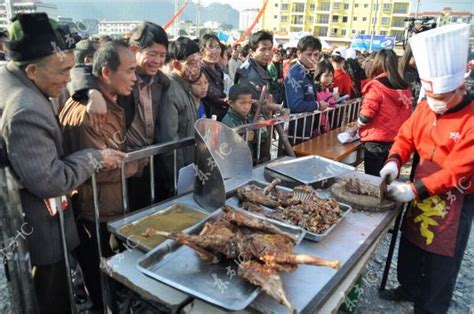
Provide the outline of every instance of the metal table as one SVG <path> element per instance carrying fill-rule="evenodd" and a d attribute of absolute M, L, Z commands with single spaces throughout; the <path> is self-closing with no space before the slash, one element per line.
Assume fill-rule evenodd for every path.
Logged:
<path fill-rule="evenodd" d="M 345 297 L 345 292 L 349 291 L 379 241 L 390 227 L 401 208 L 395 210 L 379 213 L 352 212 L 343 220 L 324 241 L 317 243 L 304 240 L 296 249 L 297 253 L 314 255 L 331 260 L 340 260 L 342 267 L 337 271 L 329 268 L 301 265 L 292 273 L 282 273 L 283 284 L 289 300 L 294 305 L 298 312 L 307 313 L 324 310 L 324 312 L 334 310 L 341 304 Z M 204 308 L 213 312 L 222 311 L 215 307 L 193 299 L 182 293 L 145 276 L 136 269 L 136 261 L 145 254 L 135 249 L 130 248 L 123 253 L 114 256 L 107 261 L 107 265 L 114 270 L 108 272 L 111 277 L 120 282 L 146 299 L 154 301 L 164 305 L 167 310 L 173 312 L 198 313 Z M 263 292 L 251 305 L 248 310 L 252 312 L 277 313 L 283 313 L 287 310 Z M 185 203 L 195 206 L 191 194 L 187 194 L 156 206 L 163 207 L 178 202 Z M 369 176 L 358 172 L 350 175 L 378 184 L 380 178 Z M 264 167 L 259 167 L 253 170 L 252 180 L 264 181 L 263 172 Z M 150 213 L 155 208 L 149 208 Z"/>

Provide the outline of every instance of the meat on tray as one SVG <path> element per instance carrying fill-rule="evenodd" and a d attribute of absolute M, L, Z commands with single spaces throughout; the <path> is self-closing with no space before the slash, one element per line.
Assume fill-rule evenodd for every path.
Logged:
<path fill-rule="evenodd" d="M 307 186 L 301 186 L 297 187 L 292 191 L 280 191 L 276 190 L 276 185 L 281 182 L 277 179 L 264 189 L 254 185 L 247 185 L 237 190 L 237 196 L 242 203 L 244 208 L 250 211 L 261 215 L 297 226 L 314 233 L 323 233 L 333 225 L 337 223 L 344 213 L 335 199 L 321 199 L 316 196 L 311 188 Z M 260 205 L 272 208 L 273 210 L 264 211 Z"/>
<path fill-rule="evenodd" d="M 238 274 L 252 284 L 259 286 L 269 295 L 288 308 L 290 312 L 294 313 L 295 309 L 288 300 L 284 291 L 279 274 L 280 271 L 289 272 L 294 271 L 298 264 L 304 264 L 330 267 L 336 269 L 340 267 L 339 261 L 329 261 L 317 257 L 301 254 L 294 254 L 293 248 L 296 242 L 295 236 L 285 232 L 268 222 L 242 213 L 229 206 L 223 207 L 224 216 L 218 220 L 207 222 L 199 234 L 193 235 L 180 232 L 170 233 L 157 231 L 161 235 L 174 240 L 193 249 L 204 262 L 211 263 L 217 263 L 224 259 L 238 259 L 244 261 L 240 264 Z"/>

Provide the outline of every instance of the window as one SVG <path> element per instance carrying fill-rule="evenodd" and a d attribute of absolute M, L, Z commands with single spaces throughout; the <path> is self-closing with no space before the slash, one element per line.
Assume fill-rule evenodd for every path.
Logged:
<path fill-rule="evenodd" d="M 293 3 L 293 8 L 292 12 L 301 13 L 303 13 L 305 9 L 304 7 L 304 3 L 295 3 L 294 5 Z"/>
<path fill-rule="evenodd" d="M 349 9 L 349 4 L 347 3 L 344 4 L 344 9 L 347 10 Z"/>
<path fill-rule="evenodd" d="M 341 34 L 342 36 L 346 36 L 346 31 L 344 28 L 342 31 L 341 29 Z"/>
<path fill-rule="evenodd" d="M 383 4 L 383 11 L 386 12 L 391 12 L 391 4 Z"/>
<path fill-rule="evenodd" d="M 312 23 L 314 23 L 315 19 L 314 16 L 310 16 L 309 18 L 309 22 Z"/>
<path fill-rule="evenodd" d="M 360 34 L 365 34 L 366 33 L 365 30 L 362 30 L 361 29 Z"/>
<path fill-rule="evenodd" d="M 315 9 L 316 5 L 314 4 L 310 4 L 310 11 L 315 11 Z"/>
<path fill-rule="evenodd" d="M 332 30 L 332 34 L 335 35 L 337 35 L 338 31 L 338 29 L 337 28 L 333 28 Z"/>
<path fill-rule="evenodd" d="M 358 8 L 359 6 L 359 4 L 357 2 L 355 5 L 355 8 Z"/>
<path fill-rule="evenodd" d="M 353 21 L 357 21 L 358 19 L 355 15 L 353 18 Z"/>
<path fill-rule="evenodd" d="M 387 35 L 387 31 L 380 31 L 380 35 Z"/>
<path fill-rule="evenodd" d="M 327 36 L 328 28 L 326 27 L 322 27 L 318 29 L 317 36 Z"/>
<path fill-rule="evenodd" d="M 368 8 L 368 4 L 364 4 L 364 8 Z"/>
<path fill-rule="evenodd" d="M 367 17 L 363 17 L 362 20 L 363 21 L 365 21 L 363 22 L 367 21 Z"/>
<path fill-rule="evenodd" d="M 389 25 L 390 21 L 390 18 L 388 17 L 382 17 L 381 23 L 383 24 L 381 25 Z"/>
<path fill-rule="evenodd" d="M 352 30 L 352 34 L 355 34 L 356 32 L 356 30 Z"/>
<path fill-rule="evenodd" d="M 281 9 L 284 10 L 288 10 L 288 3 L 283 3 Z"/>
<path fill-rule="evenodd" d="M 342 21 L 342 22 L 346 23 L 348 21 L 348 17 L 347 16 L 343 16 Z"/>
<path fill-rule="evenodd" d="M 338 22 L 338 17 L 340 16 L 334 15 L 332 17 L 332 22 Z"/>
<path fill-rule="evenodd" d="M 319 15 L 318 23 L 323 24 L 327 24 L 329 21 L 329 15 Z"/>
<path fill-rule="evenodd" d="M 298 15 L 297 17 L 296 15 L 291 17 L 291 24 L 296 24 L 300 25 L 304 24 L 304 21 L 303 16 Z"/>
<path fill-rule="evenodd" d="M 336 10 L 340 9 L 340 7 L 341 3 L 334 3 L 333 5 L 333 9 Z"/>
<path fill-rule="evenodd" d="M 288 16 L 284 15 L 282 15 L 281 18 L 281 22 L 287 22 L 288 20 Z"/>
<path fill-rule="evenodd" d="M 394 9 L 393 13 L 398 14 L 406 14 L 408 11 L 408 5 L 403 3 L 395 3 L 394 5 Z"/>
<path fill-rule="evenodd" d="M 324 2 L 322 3 L 321 3 L 320 7 L 320 11 L 329 11 L 330 9 L 330 2 Z"/>
<path fill-rule="evenodd" d="M 275 3 L 275 7 L 278 7 L 278 3 Z"/>
<path fill-rule="evenodd" d="M 394 18 L 393 17 L 391 26 L 394 27 L 404 27 L 405 25 L 404 19 L 402 18 Z"/>
<path fill-rule="evenodd" d="M 276 15 L 274 15 L 274 19 L 278 19 L 278 16 Z"/>

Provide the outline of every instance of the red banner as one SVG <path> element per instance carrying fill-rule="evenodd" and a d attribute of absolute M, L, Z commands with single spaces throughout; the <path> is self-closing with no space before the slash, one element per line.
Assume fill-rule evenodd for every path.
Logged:
<path fill-rule="evenodd" d="M 236 43 L 238 43 L 244 41 L 250 34 L 255 26 L 256 25 L 263 14 L 266 8 L 267 4 L 269 0 L 266 0 L 258 14 L 251 25 L 250 26 L 242 35 Z"/>
<path fill-rule="evenodd" d="M 184 11 L 185 7 L 189 4 L 190 0 L 186 0 L 186 1 L 179 9 L 176 13 L 168 22 L 163 25 L 163 29 L 165 30 L 169 28 L 173 23 L 178 16 Z"/>

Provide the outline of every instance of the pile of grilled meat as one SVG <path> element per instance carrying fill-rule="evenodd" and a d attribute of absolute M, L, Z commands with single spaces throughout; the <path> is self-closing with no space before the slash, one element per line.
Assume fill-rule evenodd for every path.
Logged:
<path fill-rule="evenodd" d="M 343 212 L 338 203 L 333 199 L 321 199 L 316 196 L 311 188 L 307 186 L 298 186 L 292 191 L 285 191 L 277 190 L 276 187 L 281 181 L 278 178 L 265 188 L 261 188 L 255 185 L 247 185 L 242 187 L 237 190 L 237 195 L 239 199 L 243 204 L 243 208 L 255 213 L 274 219 L 300 227 L 310 232 L 317 233 L 323 233 L 333 225 L 337 223 L 342 216 Z M 260 206 L 274 209 L 272 210 L 266 210 Z"/>
<path fill-rule="evenodd" d="M 207 222 L 201 232 L 195 235 L 178 232 L 173 233 L 159 232 L 164 236 L 192 248 L 202 260 L 208 263 L 217 263 L 223 259 L 238 259 L 243 261 L 239 266 L 238 275 L 255 285 L 259 286 L 269 295 L 288 308 L 290 312 L 294 313 L 295 309 L 288 300 L 284 291 L 279 273 L 280 271 L 289 272 L 294 271 L 298 264 L 305 264 L 330 267 L 339 269 L 339 261 L 328 261 L 320 258 L 307 255 L 295 255 L 293 249 L 297 240 L 294 235 L 285 232 L 269 222 L 247 215 L 228 206 L 222 208 L 224 215 L 219 219 Z"/>

